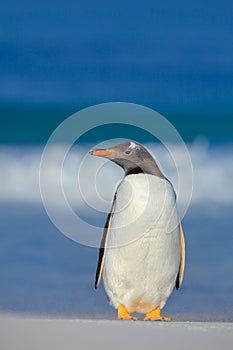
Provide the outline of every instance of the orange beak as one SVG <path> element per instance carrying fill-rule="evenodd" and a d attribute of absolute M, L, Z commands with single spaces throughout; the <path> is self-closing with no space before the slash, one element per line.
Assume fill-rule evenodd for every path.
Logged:
<path fill-rule="evenodd" d="M 102 149 L 104 150 L 95 150 L 90 152 L 91 155 L 96 156 L 105 157 L 109 155 L 115 154 L 115 151 L 111 150 L 106 150 Z"/>

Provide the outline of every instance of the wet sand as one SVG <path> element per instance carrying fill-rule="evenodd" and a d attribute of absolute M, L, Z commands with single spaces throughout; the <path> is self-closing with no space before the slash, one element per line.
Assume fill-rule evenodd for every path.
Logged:
<path fill-rule="evenodd" d="M 14 316 L 0 316 L 0 348 L 6 350 L 12 350 L 16 348 L 20 350 L 35 349 L 54 349 L 58 350 L 63 349 L 123 349 L 121 348 L 130 349 L 156 348 L 163 349 L 180 349 L 182 348 L 191 350 L 201 348 L 211 349 L 230 348 L 233 342 L 233 323 L 227 322 L 156 322 L 104 320 L 59 319 L 37 318 Z"/>

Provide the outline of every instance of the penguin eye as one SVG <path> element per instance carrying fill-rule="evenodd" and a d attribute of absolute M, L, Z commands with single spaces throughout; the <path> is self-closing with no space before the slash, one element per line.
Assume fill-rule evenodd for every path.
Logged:
<path fill-rule="evenodd" d="M 130 154 L 131 152 L 132 151 L 129 150 L 125 151 L 125 154 Z"/>

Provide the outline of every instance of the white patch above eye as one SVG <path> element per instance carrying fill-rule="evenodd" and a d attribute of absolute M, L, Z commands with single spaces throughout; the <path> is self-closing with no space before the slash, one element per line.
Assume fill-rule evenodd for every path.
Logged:
<path fill-rule="evenodd" d="M 130 144 L 129 148 L 132 149 L 137 147 L 137 146 L 134 142 L 130 142 Z"/>

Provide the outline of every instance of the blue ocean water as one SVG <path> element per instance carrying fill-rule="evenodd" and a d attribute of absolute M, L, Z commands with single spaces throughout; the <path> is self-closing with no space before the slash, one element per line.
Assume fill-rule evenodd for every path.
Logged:
<path fill-rule="evenodd" d="M 1 252 L 0 256 L 1 266 L 0 273 L 1 281 L 0 292 L 1 300 L 0 307 L 2 312 L 11 312 L 27 314 L 54 315 L 61 317 L 100 317 L 115 318 L 115 312 L 108 304 L 102 286 L 95 292 L 94 287 L 94 280 L 97 257 L 97 250 L 79 245 L 66 238 L 56 230 L 49 220 L 41 207 L 31 206 L 11 206 L 1 205 Z M 201 320 L 208 318 L 214 320 L 232 320 L 232 294 L 233 288 L 231 276 L 232 266 L 232 235 L 229 229 L 231 221 L 231 211 L 225 207 L 221 222 L 217 217 L 210 216 L 206 207 L 201 210 L 193 210 L 188 214 L 183 223 L 186 235 L 187 251 L 187 262 L 184 282 L 182 287 L 179 291 L 175 291 L 168 301 L 163 313 L 173 316 L 177 319 L 184 319 L 191 320 L 195 318 Z"/>
<path fill-rule="evenodd" d="M 214 114 L 222 117 L 226 114 L 231 115 L 233 105 L 232 98 L 233 60 L 232 33 L 232 0 L 216 1 L 175 1 L 168 0 L 163 2 L 149 0 L 145 3 L 138 1 L 131 3 L 120 0 L 116 3 L 103 0 L 96 2 L 89 0 L 84 2 L 71 0 L 68 5 L 64 0 L 54 2 L 43 0 L 39 2 L 24 0 L 20 2 L 13 0 L 2 5 L 0 13 L 0 101 L 11 106 L 16 103 L 26 105 L 30 104 L 55 106 L 70 105 L 76 110 L 80 107 L 102 102 L 117 101 L 127 101 L 155 107 L 162 113 L 173 112 L 195 113 L 199 115 Z"/>
<path fill-rule="evenodd" d="M 76 317 L 112 317 L 115 311 L 106 303 L 103 288 L 94 292 L 94 277 L 98 250 L 79 245 L 65 237 L 53 226 L 42 206 L 38 183 L 39 163 L 44 144 L 55 128 L 71 114 L 82 108 L 98 103 L 113 101 L 124 101 L 142 104 L 154 108 L 170 120 L 188 144 L 194 167 L 194 190 L 191 205 L 184 219 L 184 226 L 187 243 L 187 266 L 183 288 L 173 294 L 166 307 L 166 313 L 182 318 L 232 319 L 233 310 L 232 249 L 232 217 L 233 195 L 232 190 L 233 162 L 232 134 L 233 126 L 233 87 L 232 1 L 171 1 L 157 2 L 149 0 L 145 3 L 135 0 L 133 4 L 121 0 L 117 2 L 101 1 L 45 1 L 13 0 L 2 3 L 0 14 L 0 212 L 0 312 L 15 312 Z M 87 143 L 102 141 L 115 136 L 110 126 L 92 132 L 82 139 L 82 148 L 87 149 Z M 73 169 L 71 165 L 66 178 L 72 201 L 77 201 L 70 186 Z M 145 144 L 154 141 L 146 135 L 135 132 L 135 138 Z M 128 137 L 130 133 L 125 126 L 118 129 L 118 136 Z M 104 214 L 94 218 L 101 227 L 104 223 Z M 155 149 L 155 155 L 160 157 L 161 164 L 166 163 L 159 149 Z M 53 165 L 47 177 L 52 178 Z M 109 191 L 106 198 L 112 198 Z M 83 216 L 88 216 L 84 209 Z"/>
<path fill-rule="evenodd" d="M 96 292 L 94 286 L 95 271 L 97 262 L 98 250 L 72 241 L 60 232 L 50 220 L 42 204 L 39 188 L 39 164 L 43 147 L 33 146 L 22 147 L 12 146 L 0 146 L 1 173 L 0 178 L 0 280 L 0 311 L 31 314 L 55 315 L 61 317 L 80 317 L 111 318 L 115 317 L 115 311 L 108 305 L 102 285 Z M 232 250 L 233 239 L 232 228 L 233 189 L 231 185 L 233 170 L 232 156 L 233 152 L 232 144 L 210 147 L 202 141 L 188 145 L 193 164 L 194 174 L 194 185 L 191 203 L 183 221 L 187 247 L 187 258 L 184 282 L 180 290 L 174 292 L 168 302 L 164 312 L 179 320 L 232 320 L 233 290 L 232 269 L 233 265 Z M 98 210 L 99 199 L 107 201 L 106 210 L 110 209 L 115 186 L 122 176 L 121 171 L 113 164 L 103 167 L 95 179 L 100 198 L 96 197 L 96 193 L 90 193 L 90 180 L 94 182 L 94 168 L 87 167 L 82 184 L 82 198 L 87 199 L 84 205 L 76 187 L 77 174 L 76 169 L 83 157 L 74 148 L 64 171 L 64 189 L 67 199 L 79 217 L 96 227 L 95 234 L 101 235 L 107 213 L 102 213 L 95 210 L 91 212 L 90 205 Z M 65 217 L 56 198 L 56 189 L 53 185 L 56 164 L 51 161 L 47 169 L 46 183 L 55 209 L 60 217 Z M 153 144 L 148 145 L 175 186 L 175 176 L 173 170 L 160 147 Z M 85 234 L 77 224 L 77 236 Z M 58 152 L 62 145 L 57 145 L 53 152 Z M 83 151 L 87 153 L 89 147 L 84 146 Z"/>

